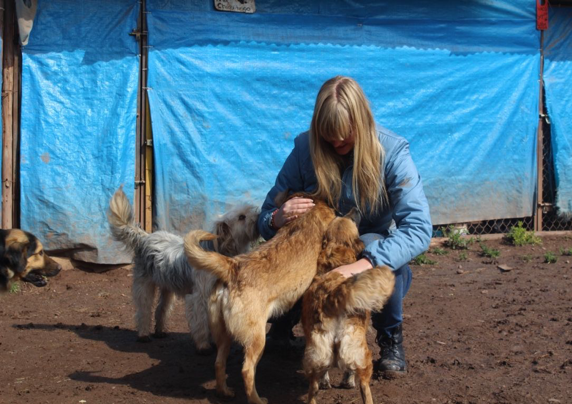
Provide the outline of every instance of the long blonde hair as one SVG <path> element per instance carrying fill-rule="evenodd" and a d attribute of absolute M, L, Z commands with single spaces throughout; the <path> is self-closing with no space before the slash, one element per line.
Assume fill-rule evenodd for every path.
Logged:
<path fill-rule="evenodd" d="M 341 169 L 344 159 L 337 154 L 328 141 L 342 141 L 354 135 L 352 190 L 356 207 L 362 212 L 373 213 L 383 206 L 387 199 L 383 170 L 384 150 L 378 138 L 374 120 L 368 101 L 358 83 L 349 77 L 336 76 L 323 84 L 317 96 L 310 129 L 310 150 L 318 185 L 314 195 L 328 202 L 332 207 L 337 208 L 342 189 Z"/>

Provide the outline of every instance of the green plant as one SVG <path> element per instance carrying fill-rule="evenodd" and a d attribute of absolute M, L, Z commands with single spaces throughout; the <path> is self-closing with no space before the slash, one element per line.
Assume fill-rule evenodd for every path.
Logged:
<path fill-rule="evenodd" d="M 505 239 L 513 245 L 518 246 L 533 244 L 541 244 L 541 239 L 533 234 L 534 232 L 526 230 L 523 226 L 523 222 L 519 221 L 517 225 L 512 227 L 509 232 L 505 235 Z"/>
<path fill-rule="evenodd" d="M 545 261 L 543 262 L 551 264 L 554 263 L 555 263 L 558 261 L 558 257 L 553 253 L 551 252 L 547 252 L 544 256 Z"/>
<path fill-rule="evenodd" d="M 464 237 L 458 229 L 451 225 L 446 228 L 441 228 L 443 235 L 448 239 L 444 241 L 445 245 L 453 250 L 468 249 L 470 245 L 474 242 L 474 238 Z"/>
<path fill-rule="evenodd" d="M 561 255 L 566 256 L 572 256 L 572 248 L 567 249 L 563 248 L 560 248 L 560 251 Z"/>
<path fill-rule="evenodd" d="M 492 248 L 490 248 L 483 243 L 480 244 L 481 250 L 481 255 L 488 258 L 492 259 L 494 262 L 500 255 L 500 251 Z"/>
<path fill-rule="evenodd" d="M 525 255 L 520 258 L 523 260 L 523 261 L 528 263 L 532 261 L 532 255 L 528 254 L 529 255 Z"/>
<path fill-rule="evenodd" d="M 433 265 L 437 264 L 437 262 L 430 259 L 424 254 L 426 253 L 423 253 L 421 254 L 412 260 L 412 264 L 415 265 Z"/>
<path fill-rule="evenodd" d="M 439 248 L 434 248 L 430 250 L 430 252 L 436 255 L 441 255 L 439 256 L 446 255 L 449 253 L 447 250 Z"/>
<path fill-rule="evenodd" d="M 21 286 L 19 282 L 13 282 L 12 284 L 11 282 L 9 293 L 19 293 L 21 290 Z"/>
<path fill-rule="evenodd" d="M 458 257 L 459 261 L 467 261 L 468 259 L 467 253 L 465 252 L 461 252 Z"/>

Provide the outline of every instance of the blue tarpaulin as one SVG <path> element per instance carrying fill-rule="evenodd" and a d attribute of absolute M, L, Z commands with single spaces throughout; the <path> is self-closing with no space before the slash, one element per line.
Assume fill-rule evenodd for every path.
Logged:
<path fill-rule="evenodd" d="M 241 200 L 261 203 L 293 145 L 294 137 L 309 127 L 315 97 L 323 81 L 335 75 L 349 75 L 362 84 L 378 123 L 407 138 L 423 179 L 435 224 L 530 216 L 534 205 L 536 165 L 536 133 L 538 114 L 539 34 L 535 26 L 535 1 L 524 1 L 409 2 L 377 1 L 258 1 L 255 15 L 213 11 L 212 2 L 189 2 L 182 0 L 149 0 L 149 94 L 153 126 L 156 169 L 156 223 L 160 229 L 183 232 L 196 225 L 209 225 L 215 215 Z"/>
<path fill-rule="evenodd" d="M 561 214 L 572 215 L 572 9 L 558 8 L 552 8 L 550 11 L 549 28 L 546 32 L 545 43 L 545 63 L 544 78 L 547 108 L 551 123 L 551 138 L 553 151 L 556 188 L 556 206 Z"/>
<path fill-rule="evenodd" d="M 111 240 L 105 215 L 112 194 L 123 183 L 126 192 L 132 200 L 134 191 L 135 142 L 138 72 L 137 42 L 129 33 L 137 26 L 138 2 L 134 0 L 108 0 L 96 1 L 51 0 L 40 1 L 29 43 L 23 50 L 21 133 L 21 227 L 33 232 L 41 238 L 47 249 L 72 249 L 74 259 L 104 264 L 130 261 L 130 257 L 120 252 L 120 245 Z"/>
<path fill-rule="evenodd" d="M 295 135 L 308 129 L 317 92 L 325 80 L 338 74 L 353 76 L 363 87 L 378 123 L 407 138 L 424 182 L 434 223 L 439 224 L 532 216 L 536 181 L 536 134 L 538 115 L 540 35 L 535 26 L 535 0 L 472 0 L 457 2 L 410 0 L 406 2 L 330 0 L 257 1 L 254 15 L 214 11 L 213 1 L 148 0 L 149 47 L 149 95 L 154 143 L 155 185 L 154 227 L 181 234 L 196 227 L 210 228 L 215 217 L 240 201 L 260 205 L 291 148 Z M 39 4 L 29 44 L 23 50 L 21 142 L 21 226 L 39 235 L 49 249 L 73 249 L 73 258 L 96 263 L 119 263 L 131 260 L 110 238 L 105 214 L 111 195 L 121 184 L 132 201 L 134 176 L 138 70 L 137 42 L 129 33 L 137 26 L 138 2 L 134 0 L 99 1 L 43 0 Z M 548 110 L 552 120 L 558 206 L 563 213 L 571 211 L 570 110 L 570 10 L 552 10 L 546 38 L 545 84 Z"/>

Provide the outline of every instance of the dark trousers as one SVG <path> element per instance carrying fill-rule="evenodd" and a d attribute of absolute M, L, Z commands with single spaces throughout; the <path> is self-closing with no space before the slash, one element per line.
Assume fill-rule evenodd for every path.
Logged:
<path fill-rule="evenodd" d="M 384 333 L 389 336 L 394 328 L 399 326 L 403 320 L 403 299 L 409 290 L 412 280 L 412 272 L 408 264 L 406 264 L 394 272 L 395 278 L 395 286 L 393 294 L 383 308 L 381 312 L 372 313 L 372 322 L 373 328 L 377 331 L 378 335 Z"/>

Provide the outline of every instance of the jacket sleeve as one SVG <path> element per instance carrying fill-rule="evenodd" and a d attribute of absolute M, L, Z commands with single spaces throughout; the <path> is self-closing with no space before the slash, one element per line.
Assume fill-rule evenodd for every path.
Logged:
<path fill-rule="evenodd" d="M 273 229 L 270 224 L 273 211 L 277 208 L 274 201 L 278 193 L 287 190 L 292 193 L 303 190 L 303 181 L 300 169 L 298 149 L 295 144 L 295 147 L 287 158 L 277 177 L 275 184 L 272 189 L 268 193 L 262 206 L 258 221 L 259 232 L 266 241 L 271 238 L 276 234 L 276 230 Z"/>
<path fill-rule="evenodd" d="M 424 193 L 421 178 L 411 157 L 408 142 L 403 142 L 395 152 L 393 158 L 386 166 L 385 180 L 393 219 L 396 225 L 396 229 L 391 230 L 386 238 L 374 242 L 368 245 L 362 255 L 370 260 L 374 266 L 385 265 L 397 270 L 414 258 L 428 249 L 432 232 L 432 227 L 428 203 Z"/>

